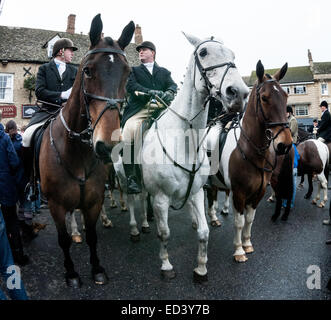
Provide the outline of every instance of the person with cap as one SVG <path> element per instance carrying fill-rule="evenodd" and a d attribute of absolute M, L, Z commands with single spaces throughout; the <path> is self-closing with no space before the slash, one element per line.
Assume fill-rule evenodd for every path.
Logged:
<path fill-rule="evenodd" d="M 168 106 L 174 99 L 177 89 L 177 85 L 173 80 L 170 72 L 165 68 L 159 66 L 155 61 L 156 47 L 151 41 L 143 41 L 136 49 L 139 53 L 139 58 L 141 62 L 141 66 L 133 67 L 126 87 L 129 97 L 128 103 L 124 111 L 121 124 L 122 130 L 122 135 L 124 143 L 124 155 L 123 159 L 124 168 L 127 179 L 127 190 L 128 194 L 133 194 L 141 192 L 140 172 L 139 167 L 135 158 L 134 146 L 136 133 L 142 122 L 149 117 L 149 110 L 148 108 L 150 99 L 156 96 L 160 97 Z M 130 156 L 126 160 L 128 153 Z M 144 94 L 136 94 L 139 92 Z"/>
<path fill-rule="evenodd" d="M 291 106 L 287 106 L 287 116 L 289 123 L 289 129 L 290 129 L 294 145 L 295 143 L 296 145 L 298 138 L 298 125 L 297 120 L 294 116 L 293 114 L 293 110 Z"/>
<path fill-rule="evenodd" d="M 318 127 L 317 134 L 318 140 L 322 141 L 323 142 L 327 142 L 331 141 L 331 118 L 330 113 L 328 110 L 328 104 L 325 100 L 320 103 L 320 107 L 322 112 L 321 119 L 320 123 Z"/>
<path fill-rule="evenodd" d="M 69 63 L 73 60 L 74 53 L 77 49 L 71 40 L 66 38 L 61 38 L 54 43 L 53 50 L 53 59 L 49 62 L 39 67 L 36 80 L 35 92 L 37 99 L 43 102 L 41 109 L 34 114 L 26 130 L 23 135 L 23 147 L 29 147 L 31 138 L 35 130 L 39 127 L 51 116 L 58 112 L 63 103 L 67 101 L 70 95 L 77 72 L 77 68 Z"/>

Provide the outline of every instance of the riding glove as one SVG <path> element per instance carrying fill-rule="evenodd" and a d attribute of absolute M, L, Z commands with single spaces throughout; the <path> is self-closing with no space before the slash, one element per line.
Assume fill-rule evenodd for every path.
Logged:
<path fill-rule="evenodd" d="M 164 93 L 161 97 L 162 100 L 169 105 L 173 100 L 175 96 L 174 92 L 170 90 L 165 91 Z"/>
<path fill-rule="evenodd" d="M 61 92 L 61 99 L 66 100 L 68 100 L 70 96 L 72 89 L 72 87 L 66 91 Z"/>
<path fill-rule="evenodd" d="M 150 90 L 149 89 L 148 94 L 154 97 L 157 96 L 161 98 L 164 93 L 163 91 L 157 90 Z"/>

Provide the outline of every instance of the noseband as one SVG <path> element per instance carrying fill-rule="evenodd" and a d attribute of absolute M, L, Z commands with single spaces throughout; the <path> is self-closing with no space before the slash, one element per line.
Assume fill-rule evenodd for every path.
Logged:
<path fill-rule="evenodd" d="M 203 67 L 200 61 L 198 56 L 197 51 L 202 44 L 209 42 L 213 42 L 218 43 L 222 45 L 222 43 L 213 39 L 213 37 L 211 37 L 211 39 L 203 42 L 198 45 L 194 52 L 195 61 L 196 65 L 198 68 L 200 73 L 206 84 L 208 92 L 208 95 L 204 103 L 204 109 L 206 105 L 209 102 L 212 97 L 211 91 L 214 86 L 215 89 L 215 85 L 212 84 L 207 76 L 207 72 L 214 69 L 224 67 L 226 66 L 226 69 L 223 75 L 219 88 L 216 88 L 216 92 L 219 97 L 221 97 L 222 96 L 221 91 L 222 86 L 225 78 L 230 68 L 236 68 L 235 64 L 232 62 L 228 62 L 211 66 L 206 68 Z M 194 71 L 194 84 L 195 82 L 195 69 Z"/>
<path fill-rule="evenodd" d="M 82 68 L 81 77 L 81 83 L 80 87 L 84 97 L 84 102 L 86 114 L 80 114 L 87 118 L 87 128 L 82 131 L 83 132 L 78 133 L 70 129 L 67 124 L 63 116 L 62 108 L 60 112 L 60 117 L 63 124 L 65 128 L 68 132 L 70 138 L 78 138 L 82 142 L 87 144 L 91 146 L 93 145 L 93 133 L 99 121 L 103 115 L 108 109 L 111 110 L 116 109 L 120 115 L 120 110 L 118 104 L 124 103 L 124 99 L 115 99 L 97 95 L 87 92 L 85 88 L 84 75 L 85 64 Z M 105 101 L 106 105 L 99 115 L 94 125 L 92 125 L 92 119 L 90 113 L 90 101 L 93 100 Z M 99 48 L 88 51 L 85 55 L 84 59 L 90 55 L 98 53 L 106 53 L 113 54 L 111 53 L 119 54 L 126 57 L 125 52 L 121 50 L 113 48 Z"/>

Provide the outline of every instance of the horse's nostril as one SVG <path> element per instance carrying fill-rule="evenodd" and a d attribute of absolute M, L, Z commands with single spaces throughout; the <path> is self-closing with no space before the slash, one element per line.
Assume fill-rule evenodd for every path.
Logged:
<path fill-rule="evenodd" d="M 98 141 L 96 144 L 96 152 L 99 156 L 104 157 L 108 157 L 111 151 L 111 148 L 107 147 L 105 143 L 101 141 Z"/>
<path fill-rule="evenodd" d="M 281 143 L 279 143 L 277 147 L 277 152 L 280 154 L 284 154 L 286 149 L 285 144 Z"/>
<path fill-rule="evenodd" d="M 231 86 L 229 86 L 228 88 L 227 86 L 226 92 L 227 96 L 231 97 L 232 98 L 236 98 L 238 95 L 238 89 L 235 88 Z"/>

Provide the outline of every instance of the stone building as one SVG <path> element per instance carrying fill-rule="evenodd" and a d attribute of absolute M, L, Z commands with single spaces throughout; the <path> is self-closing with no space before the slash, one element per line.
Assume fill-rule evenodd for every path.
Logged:
<path fill-rule="evenodd" d="M 75 54 L 72 63 L 78 67 L 84 55 L 88 50 L 90 43 L 88 35 L 80 34 L 75 33 L 75 15 L 71 14 L 68 17 L 66 32 L 27 28 L 17 27 L 0 26 L 0 110 L 2 110 L 2 124 L 13 118 L 20 127 L 28 122 L 35 110 L 36 98 L 33 91 L 30 91 L 24 88 L 24 82 L 25 80 L 37 75 L 39 66 L 47 62 L 51 59 L 52 49 L 55 42 L 60 38 L 70 38 L 79 49 Z M 136 43 L 130 43 L 125 50 L 130 67 L 141 64 L 136 50 L 136 46 L 142 42 L 141 28 L 137 25 L 135 37 Z"/>
<path fill-rule="evenodd" d="M 319 106 L 321 101 L 326 100 L 330 106 L 331 104 L 331 62 L 314 62 L 310 50 L 308 50 L 308 58 L 309 66 L 289 67 L 286 75 L 280 82 L 281 86 L 288 94 L 288 105 L 293 107 L 294 114 L 297 119 L 300 126 L 306 128 L 311 125 L 314 118 L 320 119 L 321 113 Z M 247 85 L 252 88 L 257 78 L 254 70 L 249 77 L 243 77 Z M 265 71 L 266 73 L 273 74 L 279 69 L 270 69 Z"/>

